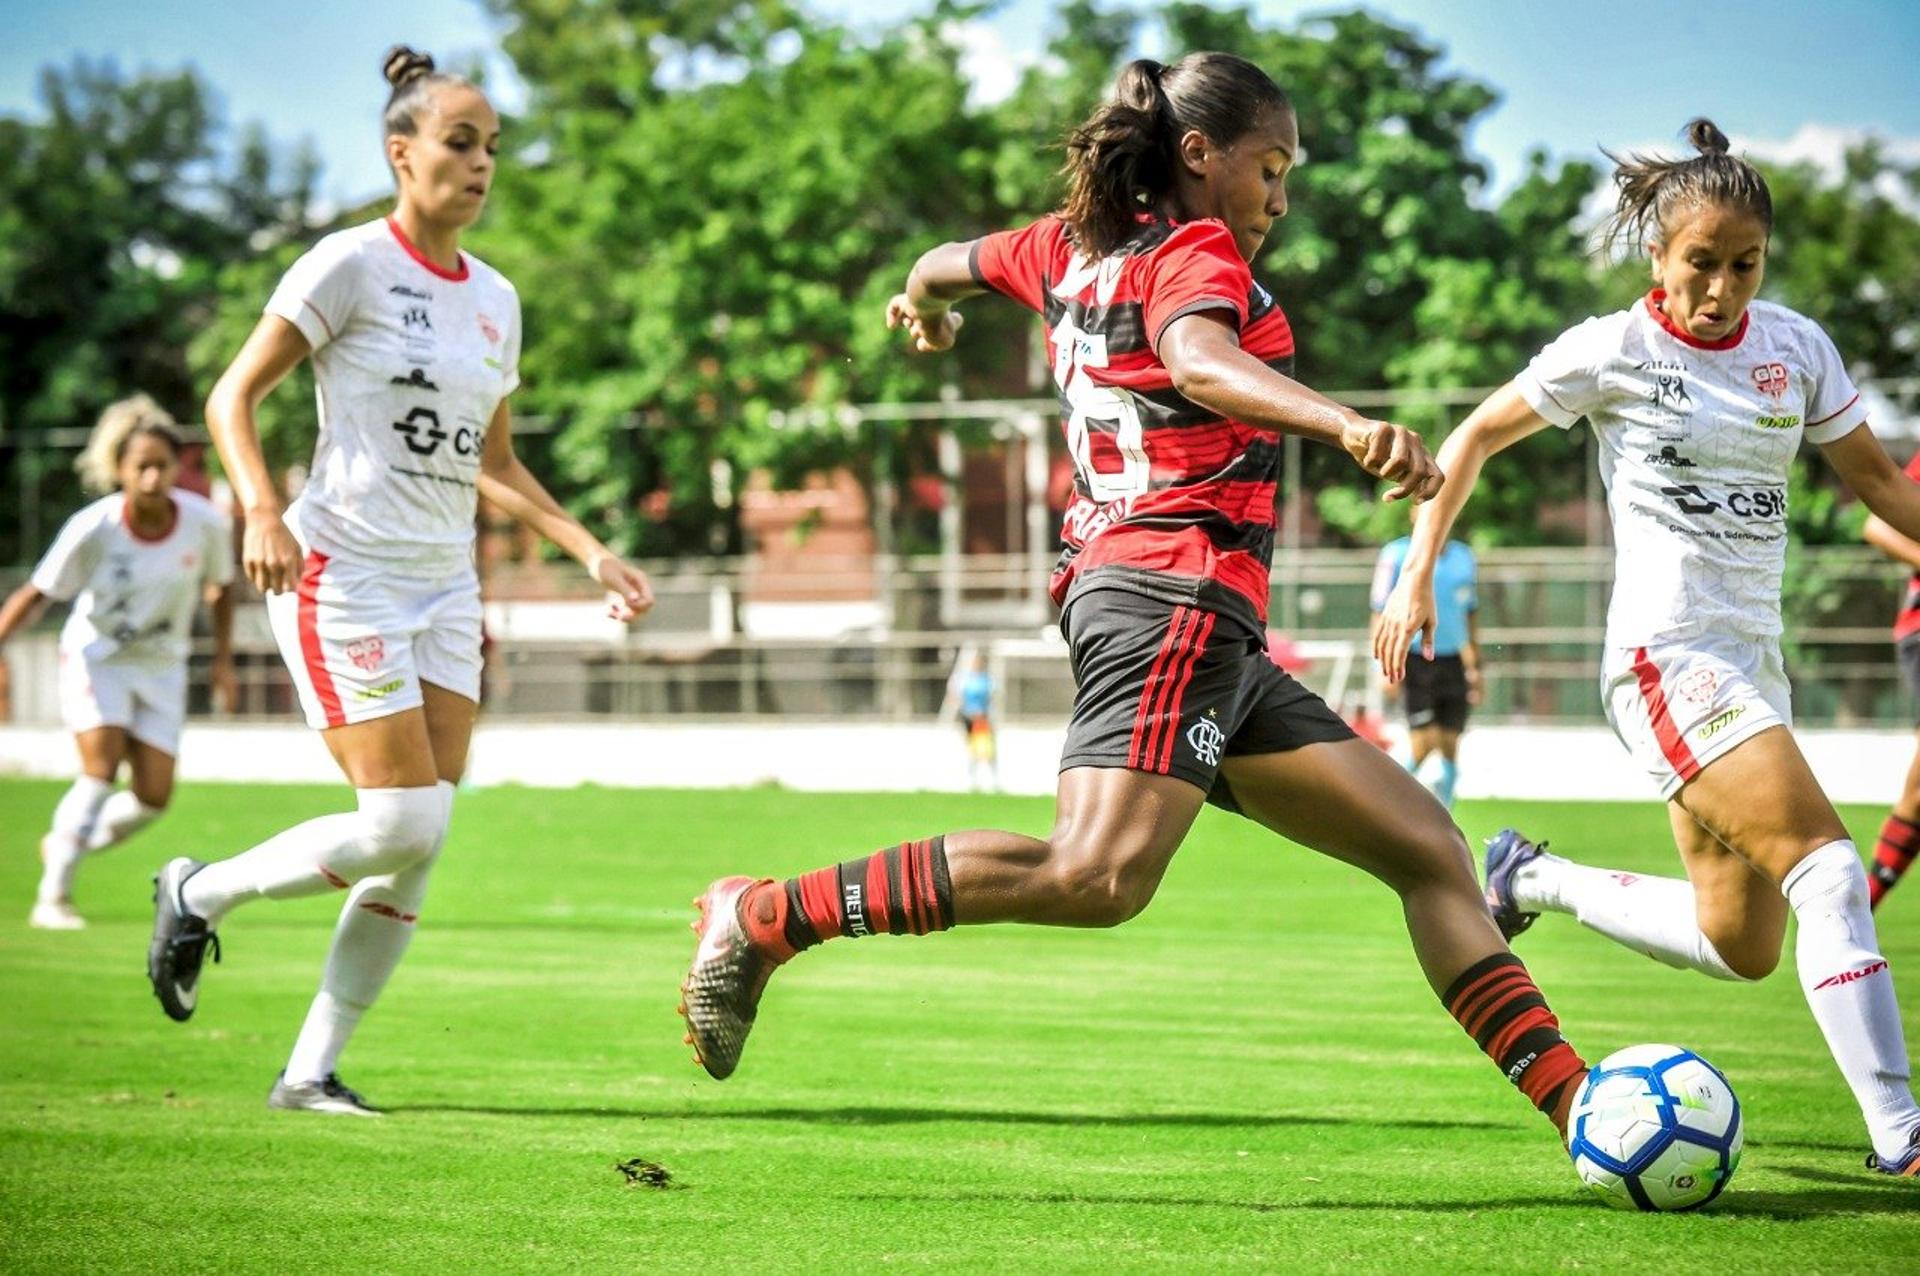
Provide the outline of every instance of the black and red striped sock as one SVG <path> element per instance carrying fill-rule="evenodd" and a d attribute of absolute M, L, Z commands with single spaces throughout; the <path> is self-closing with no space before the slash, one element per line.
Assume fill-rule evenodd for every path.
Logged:
<path fill-rule="evenodd" d="M 755 942 L 781 960 L 836 936 L 857 937 L 873 934 L 926 934 L 953 926 L 952 890 L 944 848 L 943 836 L 887 848 L 862 858 L 832 865 L 780 882 L 764 882 L 750 889 L 741 911 Z"/>
<path fill-rule="evenodd" d="M 1588 1067 L 1561 1034 L 1557 1020 L 1518 956 L 1503 951 L 1475 963 L 1449 986 L 1442 999 L 1450 1013 L 1529 1101 L 1558 1125 L 1564 1120 L 1563 1101 Z"/>
<path fill-rule="evenodd" d="M 1876 908 L 1881 899 L 1900 879 L 1909 868 L 1920 851 L 1920 825 L 1890 813 L 1880 830 L 1874 861 L 1869 874 L 1870 907 Z"/>

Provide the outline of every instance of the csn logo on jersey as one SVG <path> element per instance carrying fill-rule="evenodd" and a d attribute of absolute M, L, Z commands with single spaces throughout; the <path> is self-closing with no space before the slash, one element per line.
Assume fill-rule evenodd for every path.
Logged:
<path fill-rule="evenodd" d="M 480 435 L 463 425 L 450 434 L 442 425 L 438 413 L 431 408 L 415 407 L 408 412 L 404 420 L 392 422 L 392 428 L 401 435 L 407 448 L 416 455 L 425 457 L 434 455 L 442 442 L 452 439 L 454 452 L 463 458 L 477 455 L 480 449 Z"/>
<path fill-rule="evenodd" d="M 1729 492 L 1720 501 L 1709 495 L 1696 483 L 1662 487 L 1660 492 L 1673 500 L 1675 505 L 1682 513 L 1698 515 L 1711 514 L 1723 509 L 1739 518 L 1773 520 L 1785 517 L 1787 498 L 1785 489 L 1761 489 Z"/>

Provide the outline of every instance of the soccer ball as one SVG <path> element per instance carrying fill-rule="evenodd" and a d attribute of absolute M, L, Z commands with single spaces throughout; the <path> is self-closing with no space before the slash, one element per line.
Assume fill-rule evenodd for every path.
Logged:
<path fill-rule="evenodd" d="M 1743 1141 L 1741 1106 L 1724 1076 L 1703 1058 L 1680 1047 L 1650 1043 L 1619 1050 L 1593 1067 L 1576 1097 L 1569 1115 L 1571 1157 L 1582 1180 L 1612 1206 L 1650 1211 L 1692 1210 L 1713 1200 L 1725 1188 L 1739 1162 Z"/>

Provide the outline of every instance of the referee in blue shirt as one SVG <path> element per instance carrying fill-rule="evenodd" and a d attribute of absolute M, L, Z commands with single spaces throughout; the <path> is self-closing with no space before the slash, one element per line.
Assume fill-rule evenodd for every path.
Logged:
<path fill-rule="evenodd" d="M 1435 657 L 1431 661 L 1419 658 L 1417 635 L 1413 657 L 1408 663 L 1403 693 L 1412 750 L 1407 769 L 1419 776 L 1429 756 L 1440 753 L 1436 776 L 1425 783 L 1449 809 L 1453 804 L 1458 772 L 1457 751 L 1471 705 L 1480 701 L 1481 685 L 1477 616 L 1477 565 L 1471 549 L 1460 540 L 1449 540 L 1434 570 L 1435 621 L 1433 634 Z M 1370 592 L 1375 624 L 1397 581 L 1411 540 L 1404 536 L 1381 548 Z"/>

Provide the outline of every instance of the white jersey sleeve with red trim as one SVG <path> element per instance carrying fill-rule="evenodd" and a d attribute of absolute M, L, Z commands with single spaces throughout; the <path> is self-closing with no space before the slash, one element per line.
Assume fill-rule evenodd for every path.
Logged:
<path fill-rule="evenodd" d="M 55 601 L 68 602 L 74 599 L 86 585 L 101 557 L 102 540 L 99 534 L 109 507 L 118 497 L 109 497 L 91 503 L 68 518 L 59 531 L 54 542 L 35 567 L 29 581 L 40 594 Z"/>
<path fill-rule="evenodd" d="M 359 242 L 350 232 L 328 235 L 295 262 L 279 282 L 264 310 L 288 321 L 301 331 L 313 351 L 318 352 L 349 326 L 360 292 L 355 273 L 355 258 Z"/>
<path fill-rule="evenodd" d="M 1809 443 L 1822 444 L 1834 442 L 1867 422 L 1867 413 L 1859 392 L 1846 369 L 1832 340 L 1819 325 L 1796 315 L 1802 322 L 1801 343 L 1804 351 L 1807 407 L 1806 438 Z"/>
<path fill-rule="evenodd" d="M 1564 333 L 1538 353 L 1513 383 L 1516 389 L 1536 413 L 1555 426 L 1568 429 L 1602 403 L 1601 369 L 1619 351 L 1625 313 L 1591 318 Z"/>

